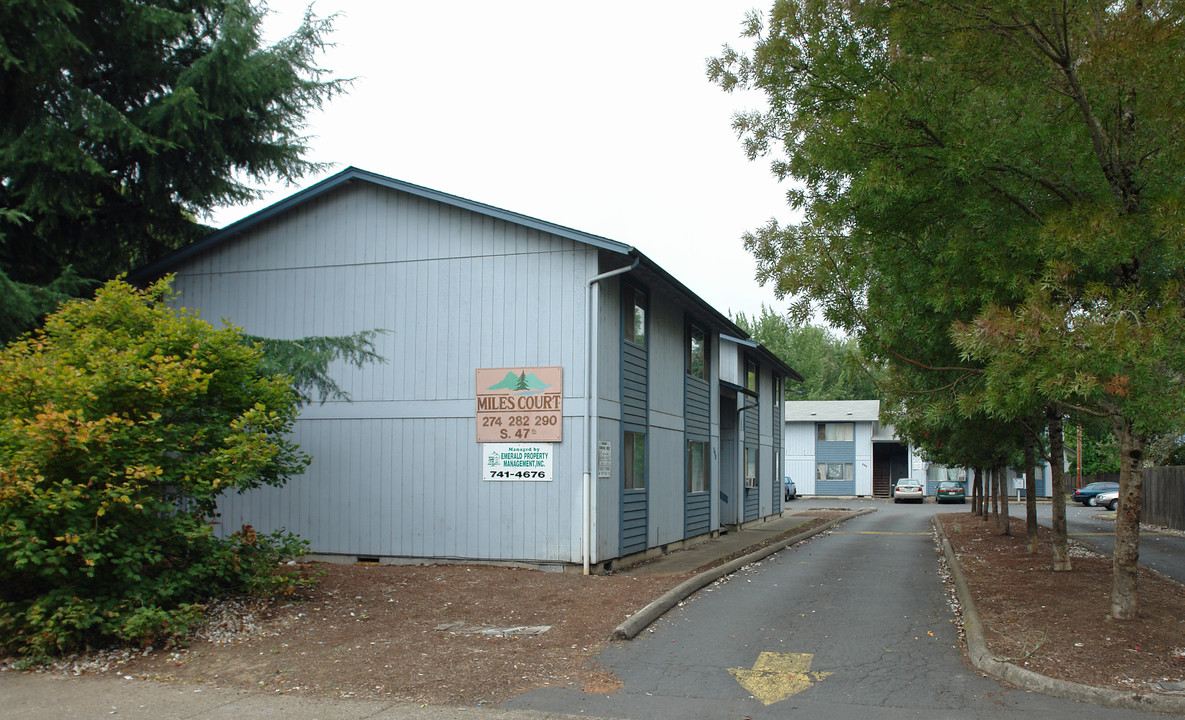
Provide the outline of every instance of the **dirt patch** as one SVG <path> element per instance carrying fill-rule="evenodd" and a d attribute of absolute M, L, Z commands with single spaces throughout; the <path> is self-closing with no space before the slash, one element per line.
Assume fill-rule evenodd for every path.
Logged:
<path fill-rule="evenodd" d="M 989 647 L 995 656 L 1048 676 L 1089 685 L 1145 692 L 1154 691 L 1153 683 L 1185 680 L 1185 587 L 1143 568 L 1139 574 L 1139 619 L 1120 622 L 1109 617 L 1112 576 L 1112 561 L 1071 540 L 1073 570 L 1053 573 L 1050 531 L 1040 528 L 1038 556 L 1028 554 L 1023 521 L 1013 521 L 1011 537 L 1000 534 L 994 524 L 969 514 L 938 514 L 974 596 Z"/>
<path fill-rule="evenodd" d="M 495 704 L 534 687 L 573 686 L 604 693 L 617 688 L 617 680 L 589 660 L 633 609 L 640 608 L 689 576 L 588 576 L 489 566 L 308 565 L 309 572 L 324 572 L 322 582 L 306 599 L 276 607 L 243 631 L 220 635 L 217 627 L 206 633 L 216 642 L 194 642 L 187 650 L 159 652 L 135 659 L 118 671 L 126 675 L 201 682 L 272 692 L 324 694 L 452 704 Z"/>

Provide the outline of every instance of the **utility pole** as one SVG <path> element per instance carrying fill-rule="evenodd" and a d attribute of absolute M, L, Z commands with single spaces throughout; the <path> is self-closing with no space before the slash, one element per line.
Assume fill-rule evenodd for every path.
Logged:
<path fill-rule="evenodd" d="M 1076 462 L 1077 474 L 1076 487 L 1080 489 L 1082 486 L 1082 429 L 1081 425 L 1077 425 L 1077 458 Z"/>

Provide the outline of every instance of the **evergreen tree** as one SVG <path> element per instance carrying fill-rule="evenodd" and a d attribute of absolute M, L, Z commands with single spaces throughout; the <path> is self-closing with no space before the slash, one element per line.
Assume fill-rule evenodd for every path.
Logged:
<path fill-rule="evenodd" d="M 312 402 L 315 393 L 322 404 L 329 400 L 350 400 L 349 394 L 341 389 L 329 372 L 330 363 L 340 359 L 357 367 L 373 362 L 387 362 L 375 351 L 374 340 L 378 335 L 385 334 L 386 330 L 367 330 L 347 336 L 313 336 L 292 340 L 283 340 L 243 334 L 243 340 L 249 344 L 258 345 L 263 354 L 261 365 L 264 371 L 274 375 L 284 375 L 291 378 L 293 388 L 303 404 Z"/>
<path fill-rule="evenodd" d="M 246 0 L 8 0 L 0 5 L 0 290 L 0 340 L 9 340 L 66 297 L 110 278 L 198 238 L 206 230 L 194 219 L 215 206 L 252 200 L 258 194 L 248 183 L 273 178 L 293 181 L 317 166 L 301 157 L 307 147 L 301 133 L 306 115 L 345 86 L 314 63 L 332 23 L 307 13 L 299 29 L 276 45 L 264 47 L 259 33 L 265 6 Z"/>

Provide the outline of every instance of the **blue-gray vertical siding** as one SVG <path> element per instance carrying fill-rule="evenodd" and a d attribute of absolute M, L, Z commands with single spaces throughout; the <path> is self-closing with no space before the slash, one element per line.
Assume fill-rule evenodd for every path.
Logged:
<path fill-rule="evenodd" d="M 580 562 L 582 451 L 586 346 L 584 340 L 585 282 L 599 272 L 596 249 L 539 231 L 376 186 L 353 183 L 318 197 L 252 230 L 243 241 L 229 241 L 195 257 L 178 270 L 179 305 L 197 308 L 213 323 L 223 317 L 255 334 L 284 338 L 344 334 L 378 327 L 390 333 L 377 339 L 377 350 L 388 362 L 357 369 L 342 363 L 330 370 L 354 400 L 306 407 L 293 436 L 314 459 L 308 471 L 281 489 L 269 488 L 223 498 L 220 507 L 224 533 L 248 523 L 264 532 L 283 527 L 309 540 L 315 552 L 395 556 Z M 554 446 L 555 481 L 545 483 L 483 483 L 474 426 L 474 370 L 478 367 L 561 365 L 565 376 L 564 441 Z"/>
<path fill-rule="evenodd" d="M 776 402 L 772 403 L 771 427 L 772 459 L 770 473 L 772 477 L 772 501 L 773 513 L 781 513 L 784 496 L 782 461 L 780 449 L 782 444 L 782 431 L 783 425 L 782 416 L 784 404 L 784 397 L 778 397 Z"/>
<path fill-rule="evenodd" d="M 685 443 L 694 441 L 707 443 L 705 461 L 706 467 L 710 469 L 711 447 L 711 395 L 709 383 L 703 379 L 685 375 L 684 403 L 686 408 L 685 431 Z M 704 492 L 687 492 L 684 501 L 684 539 L 710 532 L 711 497 L 710 484 Z"/>
<path fill-rule="evenodd" d="M 817 463 L 855 463 L 855 451 L 856 445 L 854 441 L 816 441 L 815 458 Z M 855 477 L 850 481 L 842 481 L 828 480 L 820 478 L 816 482 L 815 494 L 824 495 L 848 495 L 855 494 L 856 486 Z"/>
<path fill-rule="evenodd" d="M 625 429 L 644 433 L 648 427 L 647 404 L 648 387 L 647 382 L 647 353 L 645 349 L 628 342 L 623 342 L 622 385 L 622 422 Z"/>
<path fill-rule="evenodd" d="M 655 448 L 655 439 L 650 436 L 648 424 L 648 378 L 646 349 L 622 339 L 622 444 L 624 449 L 624 432 L 647 433 L 646 447 L 647 473 L 652 462 L 651 456 Z M 648 510 L 649 478 L 643 488 L 623 490 L 621 509 L 620 552 L 622 556 L 645 550 L 648 545 Z M 621 459 L 625 463 L 624 451 Z M 627 297 L 627 304 L 633 301 Z M 633 307 L 629 304 L 626 311 Z"/>

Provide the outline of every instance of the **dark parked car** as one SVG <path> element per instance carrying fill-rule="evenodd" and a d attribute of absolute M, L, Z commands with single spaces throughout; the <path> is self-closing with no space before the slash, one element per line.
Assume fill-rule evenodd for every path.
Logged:
<path fill-rule="evenodd" d="M 965 488 L 962 483 L 953 481 L 944 481 L 938 483 L 935 496 L 936 503 L 951 502 L 966 503 L 966 498 Z"/>
<path fill-rule="evenodd" d="M 797 497 L 797 492 L 795 482 L 788 476 L 784 476 L 784 498 L 786 502 L 794 499 Z"/>
<path fill-rule="evenodd" d="M 1094 482 L 1074 491 L 1072 498 L 1074 502 L 1079 502 L 1086 506 L 1094 506 L 1095 502 L 1096 496 L 1101 493 L 1114 490 L 1118 490 L 1119 484 L 1115 482 L 1100 481 L 1102 482 Z"/>

